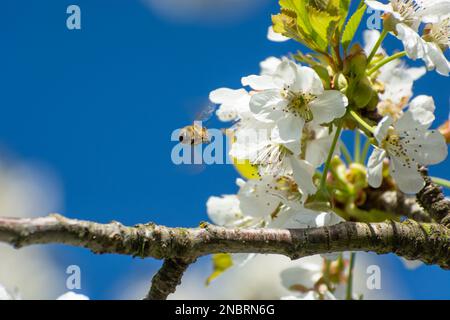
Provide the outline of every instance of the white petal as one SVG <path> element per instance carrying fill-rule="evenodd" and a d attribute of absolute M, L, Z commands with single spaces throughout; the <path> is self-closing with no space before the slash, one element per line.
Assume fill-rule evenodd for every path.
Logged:
<path fill-rule="evenodd" d="M 346 96 L 340 92 L 336 90 L 326 90 L 314 100 L 310 104 L 311 111 L 313 114 L 313 121 L 318 124 L 328 123 L 336 119 L 341 117 L 345 114 L 346 110 L 346 106 L 348 105 L 348 100 Z"/>
<path fill-rule="evenodd" d="M 421 38 L 419 34 L 411 28 L 402 23 L 398 23 L 396 27 L 397 32 L 397 36 L 402 42 L 408 57 L 414 60 L 418 58 L 423 58 L 425 55 L 427 50 L 425 41 Z"/>
<path fill-rule="evenodd" d="M 383 162 L 386 156 L 386 154 L 385 150 L 377 148 L 374 148 L 374 149 L 368 161 L 367 169 L 368 171 L 368 181 L 369 185 L 375 188 L 377 188 L 381 186 L 382 180 L 382 176 Z"/>
<path fill-rule="evenodd" d="M 395 157 L 390 157 L 390 171 L 391 175 L 394 179 L 398 186 L 401 191 L 407 194 L 415 194 L 419 192 L 424 186 L 425 182 L 418 170 L 417 164 L 412 163 L 410 168 L 403 163 Z"/>
<path fill-rule="evenodd" d="M 406 138 L 408 138 L 407 150 L 409 157 L 413 159 L 417 162 L 423 165 L 428 165 L 437 164 L 443 161 L 447 158 L 448 154 L 448 148 L 445 139 L 441 133 L 437 130 L 429 131 L 415 135 L 410 135 Z"/>
<path fill-rule="evenodd" d="M 206 203 L 208 216 L 213 223 L 220 226 L 228 226 L 232 225 L 242 217 L 239 207 L 239 200 L 236 195 L 225 195 L 221 197 L 210 197 Z"/>
<path fill-rule="evenodd" d="M 297 73 L 298 65 L 291 60 L 286 58 L 283 58 L 282 62 L 279 64 L 273 75 L 273 80 L 277 85 L 279 88 L 292 85 L 296 79 Z"/>
<path fill-rule="evenodd" d="M 367 5 L 369 7 L 375 10 L 380 11 L 391 13 L 393 13 L 393 10 L 391 4 L 384 4 L 380 2 L 371 0 L 365 0 L 365 2 Z"/>
<path fill-rule="evenodd" d="M 422 77 L 426 73 L 426 69 L 423 67 L 418 67 L 414 68 L 409 68 L 404 71 L 407 72 L 413 81 L 415 81 Z"/>
<path fill-rule="evenodd" d="M 261 75 L 268 75 L 270 76 L 274 74 L 281 62 L 281 59 L 274 57 L 269 57 L 264 60 L 265 61 L 260 62 Z"/>
<path fill-rule="evenodd" d="M 258 218 L 265 218 L 272 214 L 278 206 L 280 202 L 279 198 L 272 194 L 274 185 L 273 177 L 269 176 L 265 176 L 258 180 L 251 180 L 247 181 L 244 187 L 239 190 L 238 196 L 240 203 L 240 209 L 243 215 Z"/>
<path fill-rule="evenodd" d="M 307 67 L 297 66 L 297 74 L 295 80 L 290 89 L 295 92 L 309 93 L 317 96 L 323 93 L 324 90 L 322 82 L 320 78 L 315 71 L 311 68 Z"/>
<path fill-rule="evenodd" d="M 382 143 L 385 139 L 387 137 L 388 131 L 391 125 L 392 125 L 394 121 L 390 116 L 386 116 L 380 121 L 374 131 L 374 135 L 378 143 Z"/>
<path fill-rule="evenodd" d="M 296 285 L 301 285 L 309 289 L 314 288 L 314 284 L 322 277 L 322 270 L 320 265 L 311 264 L 303 262 L 301 266 L 291 267 L 282 271 L 280 275 L 282 284 L 286 289 L 291 290 L 292 287 Z"/>
<path fill-rule="evenodd" d="M 363 32 L 363 36 L 364 42 L 365 43 L 364 50 L 367 56 L 369 55 L 374 47 L 380 36 L 380 32 L 378 30 L 374 29 L 372 30 L 366 30 Z M 377 53 L 385 54 L 385 52 L 381 46 L 377 49 Z M 377 1 L 372 1 L 375 2 Z"/>
<path fill-rule="evenodd" d="M 305 123 L 304 119 L 302 118 L 291 116 L 285 116 L 278 121 L 277 124 L 279 131 L 279 142 L 295 148 L 290 150 L 297 156 L 300 152 L 300 141 L 302 137 L 303 128 Z"/>
<path fill-rule="evenodd" d="M 7 291 L 5 287 L 0 284 L 0 300 L 15 300 L 13 296 Z"/>
<path fill-rule="evenodd" d="M 302 265 L 300 266 L 291 267 L 282 271 L 280 275 L 282 284 L 286 289 L 290 290 L 293 286 L 297 285 L 301 285 L 309 289 L 312 289 L 317 281 L 321 278 L 322 274 L 320 265 L 311 264 L 307 263 L 302 263 Z"/>
<path fill-rule="evenodd" d="M 264 75 L 251 75 L 246 77 L 242 77 L 241 82 L 243 86 L 249 86 L 254 90 L 259 91 L 278 88 L 276 84 L 274 83 L 273 78 L 272 76 Z"/>
<path fill-rule="evenodd" d="M 408 110 L 411 114 L 411 116 L 414 120 L 414 121 L 420 124 L 425 128 L 429 128 L 429 127 L 435 119 L 434 113 L 435 109 L 435 104 L 433 99 L 431 96 L 421 95 L 416 97 L 410 102 Z M 398 128 L 397 124 L 395 128 Z"/>
<path fill-rule="evenodd" d="M 227 88 L 221 88 L 211 92 L 209 96 L 210 101 L 216 104 L 220 104 L 220 106 L 216 112 L 216 114 L 221 121 L 229 121 L 236 120 L 239 116 L 243 117 L 249 114 L 249 106 L 250 96 L 245 89 L 241 89 L 235 90 Z"/>
<path fill-rule="evenodd" d="M 306 153 L 305 160 L 312 164 L 313 166 L 318 167 L 324 163 L 328 155 L 329 151 L 331 147 L 334 136 L 332 135 L 326 135 L 326 136 L 315 139 L 309 142 L 306 149 Z M 339 154 L 339 149 L 337 146 L 334 153 Z M 329 130 L 326 127 L 325 130 Z"/>
<path fill-rule="evenodd" d="M 276 42 L 284 42 L 290 40 L 290 38 L 286 37 L 281 34 L 277 33 L 273 30 L 273 26 L 270 26 L 268 29 L 267 36 L 268 40 Z"/>
<path fill-rule="evenodd" d="M 437 22 L 441 19 L 439 18 L 445 17 L 450 15 L 450 1 L 433 1 L 431 4 L 425 7 L 420 11 L 420 15 L 422 22 L 427 23 Z"/>
<path fill-rule="evenodd" d="M 245 265 L 256 257 L 256 254 L 252 253 L 251 254 L 243 253 L 238 253 L 236 254 L 232 254 L 232 259 L 233 265 L 235 265 L 239 267 L 244 267 Z"/>
<path fill-rule="evenodd" d="M 426 42 L 427 51 L 427 55 L 424 60 L 429 70 L 436 68 L 436 72 L 444 76 L 449 76 L 450 70 L 450 64 L 447 60 L 444 54 L 438 46 L 434 43 Z"/>
<path fill-rule="evenodd" d="M 321 227 L 334 225 L 342 222 L 345 221 L 345 220 L 333 212 L 322 212 L 316 217 L 315 221 L 316 223 L 316 227 Z"/>
<path fill-rule="evenodd" d="M 315 193 L 317 189 L 312 180 L 315 168 L 310 164 L 304 160 L 300 160 L 293 156 L 289 157 L 290 162 L 293 172 L 294 179 L 298 185 L 300 190 L 306 195 L 310 195 Z"/>
<path fill-rule="evenodd" d="M 250 100 L 250 109 L 251 111 L 259 121 L 268 122 L 272 122 L 277 120 L 281 118 L 284 114 L 280 109 L 282 107 L 283 99 L 281 98 L 279 90 L 266 90 L 261 92 L 260 92 L 253 95 Z"/>
<path fill-rule="evenodd" d="M 89 300 L 89 298 L 87 296 L 70 291 L 68 291 L 68 292 L 58 297 L 56 300 Z"/>
<path fill-rule="evenodd" d="M 211 102 L 218 104 L 221 104 L 235 101 L 242 97 L 243 95 L 247 95 L 247 91 L 244 89 L 239 89 L 235 90 L 227 88 L 220 88 L 213 91 L 209 94 L 209 98 Z"/>

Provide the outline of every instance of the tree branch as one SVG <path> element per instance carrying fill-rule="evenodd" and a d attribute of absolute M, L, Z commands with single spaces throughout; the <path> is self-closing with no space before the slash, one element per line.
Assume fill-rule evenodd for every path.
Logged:
<path fill-rule="evenodd" d="M 155 275 L 152 280 L 151 287 L 147 295 L 143 300 L 166 300 L 169 294 L 174 293 L 178 285 L 181 284 L 181 280 L 184 273 L 187 269 L 189 265 L 195 262 L 195 260 L 187 259 L 165 259 L 163 265 L 161 268 Z"/>
<path fill-rule="evenodd" d="M 204 255 L 223 252 L 234 253 L 249 253 L 280 254 L 295 259 L 310 255 L 346 251 L 371 251 L 380 254 L 393 253 L 411 260 L 418 259 L 428 264 L 435 264 L 447 269 L 450 265 L 450 230 L 443 225 L 430 223 L 419 223 L 409 220 L 404 222 L 364 223 L 346 222 L 327 227 L 306 229 L 229 229 L 206 224 L 203 228 L 170 228 L 153 224 L 138 225 L 133 227 L 126 227 L 117 222 L 102 224 L 65 218 L 59 215 L 51 215 L 46 217 L 31 219 L 0 218 L 0 242 L 12 244 L 17 248 L 34 244 L 59 243 L 87 248 L 96 253 L 112 253 L 163 259 L 180 259 L 193 260 Z"/>
<path fill-rule="evenodd" d="M 379 191 L 374 189 L 367 193 L 368 197 L 366 203 L 362 208 L 367 210 L 376 209 L 389 213 L 407 217 L 419 222 L 431 222 L 432 220 L 428 213 L 424 211 L 422 207 L 417 202 L 415 197 L 405 195 L 400 191 L 393 190 L 391 191 Z"/>
<path fill-rule="evenodd" d="M 442 188 L 433 183 L 431 179 L 428 175 L 428 171 L 424 166 L 420 169 L 425 181 L 425 187 L 418 193 L 416 197 L 418 202 L 431 216 L 435 221 L 444 225 L 450 228 L 450 202 L 445 196 L 442 191 Z"/>

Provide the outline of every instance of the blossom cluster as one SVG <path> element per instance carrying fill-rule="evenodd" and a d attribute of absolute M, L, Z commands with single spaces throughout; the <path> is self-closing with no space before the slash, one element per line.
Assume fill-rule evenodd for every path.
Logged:
<path fill-rule="evenodd" d="M 363 34 L 365 48 L 356 43 L 350 48 L 354 33 L 354 21 L 362 18 L 366 6 L 363 2 L 343 28 L 347 12 L 341 17 L 327 7 L 319 8 L 321 12 L 327 14 L 321 21 L 328 24 L 325 37 L 320 37 L 322 29 L 303 20 L 315 8 L 301 5 L 302 0 L 280 0 L 281 13 L 272 17 L 273 25 L 269 28 L 268 39 L 279 42 L 294 39 L 312 50 L 312 54 L 298 53 L 289 57 L 270 57 L 260 63 L 260 74 L 241 77 L 242 88 L 221 88 L 210 92 L 210 100 L 219 106 L 216 114 L 221 121 L 233 123 L 228 131 L 233 140 L 229 155 L 238 163 L 237 168 L 246 180 L 238 178 L 238 194 L 210 198 L 207 203 L 208 216 L 216 224 L 228 227 L 301 228 L 328 226 L 347 220 L 366 221 L 373 218 L 362 209 L 368 191 L 372 188 L 397 189 L 407 194 L 419 193 L 425 182 L 418 168 L 442 162 L 447 156 L 447 144 L 440 131 L 430 129 L 434 119 L 435 104 L 432 97 L 423 94 L 413 98 L 413 83 L 430 70 L 435 69 L 441 75 L 449 75 L 450 65 L 444 54 L 450 43 L 450 0 L 392 0 L 387 4 L 366 0 L 367 7 L 383 11 L 384 28 L 382 32 L 367 29 Z M 402 41 L 405 51 L 389 56 L 381 46 L 383 39 L 390 33 Z M 341 140 L 342 131 L 353 131 L 358 145 L 354 160 L 348 154 L 348 150 Z M 330 286 L 319 289 L 308 286 L 301 297 L 332 297 Z M 424 60 L 426 67 L 410 68 L 399 58 L 404 57 Z M 362 154 L 359 148 L 361 134 L 366 135 L 366 143 Z M 373 153 L 367 158 L 367 153 L 371 148 Z M 312 14 L 309 19 L 320 19 Z M 339 156 L 344 153 L 345 162 Z"/>

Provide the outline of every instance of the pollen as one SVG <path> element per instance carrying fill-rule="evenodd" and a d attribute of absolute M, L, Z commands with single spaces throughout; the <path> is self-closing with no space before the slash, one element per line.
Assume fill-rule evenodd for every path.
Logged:
<path fill-rule="evenodd" d="M 390 155 L 395 157 L 401 161 L 403 167 L 410 169 L 414 166 L 415 159 L 412 159 L 409 155 L 407 151 L 407 146 L 411 141 L 410 136 L 409 138 L 409 133 L 405 131 L 400 134 L 395 131 L 394 129 L 390 128 L 387 137 L 383 143 L 382 146 Z"/>
<path fill-rule="evenodd" d="M 399 13 L 403 19 L 403 22 L 411 26 L 417 20 L 416 13 L 421 10 L 422 10 L 422 6 L 419 5 L 418 1 L 414 0 L 392 0 L 391 3 L 393 10 Z"/>
<path fill-rule="evenodd" d="M 281 145 L 277 144 L 269 144 L 260 150 L 256 158 L 252 163 L 259 166 L 263 174 L 272 175 L 278 176 L 284 174 L 284 160 L 291 152 L 285 147 Z"/>
<path fill-rule="evenodd" d="M 309 122 L 313 120 L 313 114 L 310 107 L 310 103 L 317 98 L 316 96 L 308 93 L 298 92 L 289 91 L 288 89 L 284 89 L 282 93 L 288 101 L 288 103 L 285 109 L 282 110 L 285 112 L 291 114 L 297 117 L 304 118 L 305 122 Z"/>
<path fill-rule="evenodd" d="M 424 39 L 435 43 L 444 51 L 449 48 L 450 44 L 450 18 L 447 18 L 437 23 L 427 25 L 424 30 Z"/>

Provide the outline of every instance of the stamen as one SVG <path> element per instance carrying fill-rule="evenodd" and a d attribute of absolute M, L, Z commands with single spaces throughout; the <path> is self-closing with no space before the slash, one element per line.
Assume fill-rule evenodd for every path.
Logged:
<path fill-rule="evenodd" d="M 426 25 L 424 32 L 424 38 L 426 41 L 430 41 L 435 43 L 444 51 L 449 48 L 450 44 L 450 18 L 447 18 L 437 23 L 431 24 Z"/>
<path fill-rule="evenodd" d="M 309 122 L 313 120 L 313 114 L 309 105 L 309 103 L 316 99 L 316 96 L 308 93 L 296 92 L 290 91 L 288 87 L 283 90 L 282 95 L 289 101 L 285 109 L 283 109 L 284 112 L 292 114 L 295 116 L 303 118 L 305 122 Z"/>
<path fill-rule="evenodd" d="M 290 154 L 289 150 L 283 146 L 278 144 L 269 144 L 260 150 L 256 158 L 251 164 L 258 165 L 260 169 L 264 175 L 273 175 L 275 176 L 284 175 L 285 171 L 284 162 L 285 157 Z"/>
<path fill-rule="evenodd" d="M 403 18 L 403 22 L 409 25 L 411 25 L 417 20 L 417 16 L 416 13 L 424 8 L 415 0 L 391 0 L 391 4 L 394 10 L 395 11 L 399 13 L 402 17 Z"/>
<path fill-rule="evenodd" d="M 385 140 L 382 144 L 383 148 L 392 156 L 396 157 L 402 163 L 403 167 L 410 169 L 414 166 L 415 159 L 411 159 L 407 152 L 407 145 L 411 142 L 409 133 L 405 131 L 398 133 L 392 128 L 390 128 L 387 136 Z"/>

